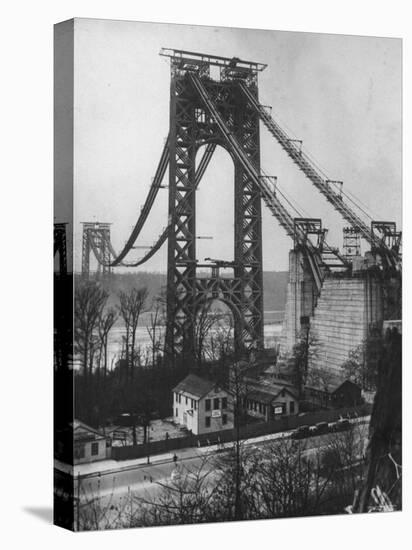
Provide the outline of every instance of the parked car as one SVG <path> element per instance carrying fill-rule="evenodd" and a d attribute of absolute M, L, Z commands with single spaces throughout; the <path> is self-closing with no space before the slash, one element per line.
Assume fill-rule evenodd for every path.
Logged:
<path fill-rule="evenodd" d="M 329 427 L 327 422 L 320 422 L 316 424 L 315 429 L 315 433 L 316 435 L 320 435 L 325 434 L 329 432 Z"/>
<path fill-rule="evenodd" d="M 343 431 L 347 430 L 351 428 L 351 424 L 349 420 L 347 419 L 341 419 L 336 422 L 337 427 L 337 431 Z"/>
<path fill-rule="evenodd" d="M 302 439 L 310 436 L 310 430 L 308 425 L 303 425 L 294 430 L 291 434 L 291 438 L 294 439 Z"/>

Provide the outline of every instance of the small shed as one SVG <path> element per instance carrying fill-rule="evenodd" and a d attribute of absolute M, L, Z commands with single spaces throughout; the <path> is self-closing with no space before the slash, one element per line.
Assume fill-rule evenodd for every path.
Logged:
<path fill-rule="evenodd" d="M 299 411 L 299 403 L 296 394 L 290 387 L 274 384 L 255 383 L 247 392 L 245 403 L 248 414 L 255 417 L 268 421 L 283 415 L 296 415 Z"/>
<path fill-rule="evenodd" d="M 109 452 L 108 439 L 104 434 L 93 428 L 78 420 L 74 420 L 73 425 L 74 449 L 74 464 L 88 463 L 94 461 L 103 460 L 107 458 Z"/>
<path fill-rule="evenodd" d="M 338 386 L 331 390 L 331 404 L 335 407 L 339 408 L 356 406 L 362 404 L 363 401 L 361 393 L 361 389 L 358 385 L 353 382 L 349 380 L 345 380 L 345 381 L 339 384 Z"/>

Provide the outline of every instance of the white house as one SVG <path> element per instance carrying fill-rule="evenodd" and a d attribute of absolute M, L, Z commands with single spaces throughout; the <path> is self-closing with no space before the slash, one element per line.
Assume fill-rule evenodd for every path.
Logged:
<path fill-rule="evenodd" d="M 233 428 L 233 413 L 231 409 L 231 397 L 228 392 L 215 384 L 215 382 L 210 381 L 193 374 L 189 374 L 186 378 L 179 383 L 173 390 L 173 418 L 174 422 L 184 426 L 194 434 L 200 434 L 213 432 Z"/>

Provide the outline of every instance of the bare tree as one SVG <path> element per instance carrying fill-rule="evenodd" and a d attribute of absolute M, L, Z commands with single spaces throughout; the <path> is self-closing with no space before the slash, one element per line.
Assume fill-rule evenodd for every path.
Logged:
<path fill-rule="evenodd" d="M 214 462 L 214 469 L 216 473 L 216 489 L 213 497 L 212 510 L 214 514 L 214 520 L 221 521 L 252 519 L 259 517 L 257 508 L 256 479 L 257 463 L 254 459 L 254 455 L 253 450 L 244 442 L 237 438 L 230 447 L 226 451 L 216 456 Z"/>
<path fill-rule="evenodd" d="M 320 366 L 316 364 L 312 364 L 308 372 L 306 380 L 306 384 L 313 387 L 323 390 L 326 394 L 330 391 L 331 385 L 334 379 L 333 374 L 326 367 Z"/>
<path fill-rule="evenodd" d="M 360 485 L 363 483 L 363 469 L 365 461 L 365 445 L 367 441 L 368 424 L 360 422 L 355 424 L 349 430 L 332 434 L 328 437 L 328 441 L 322 457 L 322 466 L 324 474 L 329 476 L 331 481 L 331 499 L 335 503 L 334 506 L 340 512 L 352 503 Z"/>
<path fill-rule="evenodd" d="M 342 368 L 345 374 L 345 378 L 346 378 L 357 384 L 361 387 L 363 387 L 363 357 L 364 345 L 360 344 L 349 352 L 347 360 L 342 364 Z"/>
<path fill-rule="evenodd" d="M 244 414 L 244 408 L 247 398 L 247 383 L 245 379 L 245 375 L 249 365 L 245 362 L 239 361 L 231 367 L 229 375 L 229 390 L 232 396 L 231 400 L 235 429 L 234 454 L 234 492 L 235 496 L 234 503 L 234 511 L 235 519 L 243 519 L 244 514 L 242 506 L 242 478 L 245 472 L 242 466 L 242 444 L 240 434 L 240 429 Z"/>
<path fill-rule="evenodd" d="M 388 330 L 385 338 L 383 352 L 379 366 L 377 388 L 370 424 L 370 437 L 367 452 L 365 472 L 365 479 L 354 506 L 354 512 L 365 512 L 371 509 L 401 509 L 402 505 L 402 386 L 402 337 L 396 329 Z M 379 492 L 381 501 L 388 504 L 381 506 L 373 501 L 378 499 Z"/>
<path fill-rule="evenodd" d="M 211 331 L 216 321 L 216 315 L 211 311 L 212 302 L 208 300 L 199 310 L 196 319 L 195 327 L 194 342 L 195 353 L 197 366 L 200 367 L 204 359 L 207 340 L 211 335 Z"/>
<path fill-rule="evenodd" d="M 161 353 L 163 348 L 162 337 L 161 331 L 163 326 L 165 325 L 165 314 L 164 301 L 162 297 L 159 297 L 154 300 L 153 305 L 154 309 L 151 314 L 150 319 L 150 325 L 146 327 L 151 343 L 151 361 L 153 367 L 157 363 L 157 359 Z"/>
<path fill-rule="evenodd" d="M 311 331 L 309 325 L 302 328 L 298 341 L 293 348 L 291 361 L 293 374 L 292 375 L 292 379 L 298 390 L 299 399 L 303 399 L 304 388 L 308 381 L 310 370 L 313 370 L 313 366 L 316 362 L 319 352 L 319 341 Z"/>
<path fill-rule="evenodd" d="M 75 301 L 75 351 L 80 354 L 84 374 L 86 381 L 90 376 L 93 369 L 93 358 L 98 346 L 98 331 L 99 323 L 108 295 L 102 287 L 97 282 L 86 282 L 76 286 Z"/>
<path fill-rule="evenodd" d="M 375 330 L 371 330 L 367 338 L 359 345 L 349 352 L 347 360 L 343 363 L 342 368 L 345 373 L 346 378 L 352 381 L 365 390 L 376 390 L 378 362 L 383 352 L 383 339 L 380 333 Z"/>
<path fill-rule="evenodd" d="M 133 379 L 136 355 L 136 334 L 139 320 L 141 313 L 145 311 L 145 307 L 148 294 L 148 291 L 146 287 L 138 288 L 133 288 L 129 293 L 122 291 L 119 294 L 120 303 L 118 307 L 126 329 L 126 348 L 125 352 L 126 358 L 126 364 L 127 372 L 130 372 L 131 379 Z"/>
<path fill-rule="evenodd" d="M 156 482 L 144 496 L 134 497 L 128 493 L 127 505 L 121 508 L 114 502 L 109 510 L 106 500 L 99 501 L 89 490 L 87 499 L 83 501 L 87 507 L 83 514 L 89 528 L 96 528 L 100 525 L 123 526 L 145 526 L 199 523 L 209 521 L 224 521 L 240 519 L 256 519 L 304 516 L 328 512 L 342 512 L 352 499 L 354 491 L 362 481 L 359 464 L 363 457 L 363 447 L 366 425 L 360 423 L 346 432 L 328 435 L 321 446 L 309 446 L 307 441 L 295 441 L 288 438 L 277 439 L 258 444 L 237 440 L 217 454 L 202 456 L 200 463 L 189 467 L 177 462 L 171 479 Z"/>
<path fill-rule="evenodd" d="M 308 457 L 305 443 L 285 439 L 278 441 L 274 441 L 265 446 L 259 459 L 258 473 L 256 477 L 257 489 L 261 517 L 288 517 L 308 515 L 317 512 L 321 498 L 329 480 L 321 478 L 319 456 L 317 452 L 310 458 Z"/>
<path fill-rule="evenodd" d="M 102 496 L 100 486 L 100 480 L 98 481 L 96 490 L 78 475 L 75 482 L 77 496 L 75 500 L 75 531 L 98 530 L 113 529 L 132 526 L 130 516 L 133 516 L 133 498 L 129 490 L 126 496 L 119 499 L 116 497 L 115 488 L 115 477 L 113 480 L 111 492 L 106 496 Z"/>
<path fill-rule="evenodd" d="M 213 471 L 207 457 L 203 457 L 199 466 L 194 468 L 190 468 L 182 465 L 176 467 L 173 478 L 168 482 L 161 481 L 156 483 L 157 487 L 161 489 L 158 497 L 154 499 L 147 497 L 136 497 L 135 501 L 140 507 L 139 514 L 135 519 L 134 526 L 186 524 L 198 523 L 210 520 L 215 487 L 212 481 Z"/>
<path fill-rule="evenodd" d="M 233 353 L 233 319 L 231 315 L 223 311 L 214 309 L 213 306 L 213 301 L 208 301 L 199 309 L 196 320 L 194 337 L 196 361 L 199 368 L 204 361 L 215 361 Z"/>
<path fill-rule="evenodd" d="M 118 317 L 116 310 L 114 308 L 110 308 L 107 312 L 102 312 L 99 318 L 99 326 L 98 326 L 100 342 L 100 364 L 103 363 L 103 378 L 106 382 L 107 370 L 107 362 L 108 344 L 108 340 L 109 334 Z"/>
<path fill-rule="evenodd" d="M 233 334 L 234 328 L 233 318 L 231 315 L 221 314 L 217 320 L 212 333 L 209 339 L 207 349 L 209 361 L 223 360 L 228 357 L 233 356 L 234 352 L 234 338 Z"/>

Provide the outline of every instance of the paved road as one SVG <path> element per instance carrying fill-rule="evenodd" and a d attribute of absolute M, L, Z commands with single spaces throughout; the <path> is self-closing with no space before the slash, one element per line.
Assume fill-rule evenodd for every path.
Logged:
<path fill-rule="evenodd" d="M 80 500 L 87 500 L 92 498 L 109 499 L 113 500 L 128 494 L 130 492 L 139 497 L 153 497 L 160 489 L 158 484 L 170 482 L 172 474 L 176 469 L 186 473 L 197 470 L 205 459 L 205 455 L 210 456 L 216 453 L 217 448 L 214 446 L 207 449 L 189 449 L 180 454 L 178 450 L 179 459 L 175 464 L 171 458 L 148 464 L 141 464 L 116 471 L 112 470 L 80 476 Z M 306 454 L 310 456 L 316 450 L 326 446 L 333 436 L 329 434 L 306 438 Z M 251 446 L 256 450 L 269 443 L 290 436 L 290 432 L 279 434 L 272 438 L 264 437 L 257 440 L 243 442 L 247 446 Z M 209 460 L 204 467 L 209 471 L 213 468 L 213 461 Z M 361 439 L 360 432 L 357 439 Z M 76 488 L 78 482 L 78 478 L 76 478 Z M 151 459 L 156 461 L 156 456 Z M 366 428 L 367 424 L 361 424 Z"/>

